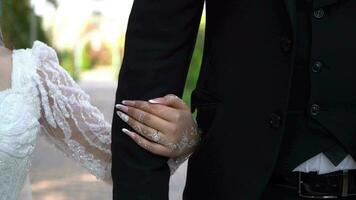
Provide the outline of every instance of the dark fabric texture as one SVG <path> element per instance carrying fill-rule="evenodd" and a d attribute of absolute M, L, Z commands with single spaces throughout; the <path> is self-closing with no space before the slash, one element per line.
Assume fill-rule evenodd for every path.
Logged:
<path fill-rule="evenodd" d="M 280 200 L 289 199 L 312 199 L 299 197 L 299 180 L 302 180 L 300 191 L 305 195 L 311 196 L 314 194 L 320 197 L 321 193 L 326 194 L 331 193 L 335 196 L 341 196 L 342 187 L 343 183 L 343 172 L 337 172 L 321 175 L 314 172 L 310 173 L 304 173 L 300 174 L 297 172 L 290 173 L 282 175 L 280 174 L 273 174 L 260 200 L 272 200 L 276 199 Z M 349 187 L 348 194 L 355 194 L 355 170 L 353 170 L 348 173 Z M 356 199 L 354 195 L 351 195 L 348 197 L 340 197 L 336 199 L 352 200 Z"/>
<path fill-rule="evenodd" d="M 304 115 L 291 115 L 287 117 L 286 127 L 282 144 L 275 171 L 283 174 L 291 172 L 295 168 L 300 164 L 323 151 L 330 160 L 337 160 L 338 165 L 346 156 L 345 149 L 342 148 L 340 143 L 326 130 L 321 128 L 317 121 L 310 119 Z M 313 123 L 314 126 L 310 126 L 309 123 Z"/>
<path fill-rule="evenodd" d="M 196 36 L 200 21 L 203 7 L 203 0 L 136 0 L 133 5 L 127 29 L 124 60 L 120 71 L 118 88 L 116 98 L 116 103 L 121 103 L 122 100 L 146 100 L 170 94 L 182 95 L 187 72 L 194 47 Z M 167 159 L 165 158 L 153 155 L 144 150 L 134 143 L 129 137 L 122 133 L 121 129 L 129 127 L 123 122 L 119 118 L 114 111 L 112 131 L 112 141 L 113 163 L 112 168 L 113 184 L 114 190 L 113 195 L 114 199 L 126 200 L 159 200 L 168 199 L 168 186 L 170 174 L 169 168 L 166 164 Z"/>
<path fill-rule="evenodd" d="M 311 38 L 312 34 L 310 20 L 313 16 L 313 11 L 312 2 L 306 0 L 302 1 L 296 1 L 297 24 L 296 31 L 296 42 L 295 46 L 296 50 L 295 65 L 292 79 L 290 99 L 288 110 L 287 124 L 281 150 L 280 152 L 278 168 L 285 173 L 292 170 L 300 164 L 310 158 L 322 152 L 332 161 L 334 165 L 338 165 L 347 155 L 345 150 L 336 138 L 325 129 L 322 125 L 312 118 L 308 117 L 309 107 L 307 106 L 310 93 L 310 70 L 309 66 L 310 60 Z"/>
<path fill-rule="evenodd" d="M 189 160 L 187 181 L 184 196 L 184 200 L 194 200 L 198 199 L 213 200 L 259 199 L 263 193 L 277 161 L 285 129 L 296 50 L 294 44 L 290 53 L 282 43 L 288 36 L 296 45 L 297 26 L 295 1 L 287 0 L 228 0 L 224 1 L 206 0 L 206 35 L 202 67 L 197 87 L 192 97 L 193 109 L 198 111 L 198 123 L 203 131 L 201 144 Z M 123 66 L 121 70 L 116 103 L 124 99 L 141 99 L 145 100 L 170 93 L 181 96 L 203 6 L 203 0 L 135 0 L 129 21 Z M 348 0 L 314 0 L 312 12 L 323 7 L 325 16 L 322 11 L 315 12 L 320 19 L 310 17 L 311 35 L 310 63 L 321 60 L 323 64 L 320 74 L 310 72 L 310 97 L 307 104 L 306 115 L 320 124 L 352 155 L 356 156 L 356 106 L 356 80 L 354 76 L 356 72 L 356 25 L 356 1 Z M 168 199 L 169 170 L 166 164 L 167 159 L 149 154 L 140 148 L 125 135 L 120 133 L 122 128 L 127 126 L 114 115 L 113 124 L 113 165 L 114 199 L 125 200 L 147 199 L 160 200 Z M 320 106 L 316 115 L 310 115 L 309 109 L 314 103 Z"/>
<path fill-rule="evenodd" d="M 299 192 L 295 189 L 280 187 L 270 184 L 266 187 L 266 191 L 263 194 L 261 198 L 261 200 L 300 200 L 304 198 L 299 198 L 298 193 Z"/>
<path fill-rule="evenodd" d="M 266 189 L 266 190 L 263 194 L 260 200 L 302 200 L 311 199 L 309 198 L 303 198 L 298 196 L 298 190 L 290 188 L 276 186 L 271 184 L 269 184 Z M 348 200 L 354 200 L 355 198 L 354 196 L 350 196 L 350 197 L 339 198 L 337 199 Z"/>
<path fill-rule="evenodd" d="M 305 112 L 306 111 L 310 92 L 310 76 L 309 72 L 310 54 L 311 37 L 310 22 L 310 18 L 312 14 L 312 9 L 311 4 L 304 0 L 300 1 L 296 1 L 297 11 L 296 43 L 294 44 L 296 53 L 295 59 L 295 63 L 292 79 L 290 94 L 290 98 L 288 110 L 293 113 L 294 111 Z"/>

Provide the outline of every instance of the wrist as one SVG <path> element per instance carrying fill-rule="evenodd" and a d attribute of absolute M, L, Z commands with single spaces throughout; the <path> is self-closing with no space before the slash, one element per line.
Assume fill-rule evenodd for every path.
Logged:
<path fill-rule="evenodd" d="M 196 144 L 190 147 L 188 152 L 187 150 L 186 152 L 179 155 L 175 157 L 170 158 L 167 163 L 170 168 L 172 174 L 178 169 L 180 165 L 184 163 L 185 161 L 189 159 L 189 158 L 194 152 L 197 147 L 200 143 L 201 139 L 201 133 L 202 133 L 201 129 L 198 128 L 197 130 L 198 140 L 194 143 Z"/>

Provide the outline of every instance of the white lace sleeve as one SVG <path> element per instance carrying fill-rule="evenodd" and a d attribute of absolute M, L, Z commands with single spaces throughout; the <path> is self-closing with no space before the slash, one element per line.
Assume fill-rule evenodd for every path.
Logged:
<path fill-rule="evenodd" d="M 98 178 L 110 182 L 111 180 L 111 127 L 105 120 L 103 115 L 97 108 L 90 104 L 90 98 L 75 82 L 71 77 L 59 64 L 56 52 L 45 44 L 40 42 L 35 42 L 32 51 L 37 63 L 37 71 L 35 79 L 40 93 L 42 111 L 41 124 L 43 128 L 44 135 L 58 148 L 68 156 L 78 162 Z"/>

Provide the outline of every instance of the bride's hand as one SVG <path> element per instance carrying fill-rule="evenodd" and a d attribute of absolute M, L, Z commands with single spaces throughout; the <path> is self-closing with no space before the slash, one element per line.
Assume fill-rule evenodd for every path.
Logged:
<path fill-rule="evenodd" d="M 121 111 L 117 111 L 118 116 L 132 127 L 135 132 L 123 129 L 123 132 L 130 136 L 135 142 L 143 148 L 155 154 L 172 158 L 176 158 L 186 156 L 193 152 L 200 139 L 200 135 L 198 131 L 197 125 L 192 115 L 188 106 L 180 99 L 174 95 L 167 95 L 167 96 L 148 101 L 125 101 L 115 106 Z"/>

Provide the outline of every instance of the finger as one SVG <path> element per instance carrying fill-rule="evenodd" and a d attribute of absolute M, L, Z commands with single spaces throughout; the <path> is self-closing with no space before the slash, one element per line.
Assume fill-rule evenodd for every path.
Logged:
<path fill-rule="evenodd" d="M 117 105 L 117 108 L 122 111 L 124 112 L 132 118 L 139 122 L 148 126 L 152 128 L 160 131 L 166 133 L 172 131 L 172 128 L 170 127 L 174 126 L 169 122 L 155 115 L 146 112 L 136 108 L 122 105 Z"/>
<path fill-rule="evenodd" d="M 183 100 L 181 100 L 178 96 L 171 94 L 170 94 L 163 97 L 158 98 L 150 100 L 149 101 L 150 103 L 155 104 L 160 104 L 173 107 L 174 108 L 182 110 L 189 110 L 189 107 L 185 104 Z"/>
<path fill-rule="evenodd" d="M 157 104 L 152 104 L 146 101 L 123 101 L 123 103 L 124 105 L 117 104 L 116 107 L 117 108 L 124 112 L 127 112 L 127 108 L 124 107 L 127 106 L 133 107 L 154 115 L 164 120 L 171 122 L 176 120 L 178 111 L 177 109 L 165 105 Z"/>
<path fill-rule="evenodd" d="M 139 146 L 154 154 L 155 154 L 168 157 L 171 155 L 172 151 L 164 146 L 160 144 L 154 143 L 150 141 L 136 133 L 128 130 L 126 129 L 122 129 L 122 131 L 135 141 Z"/>
<path fill-rule="evenodd" d="M 161 132 L 157 132 L 157 130 L 147 126 L 134 119 L 122 112 L 118 111 L 117 113 L 119 117 L 131 127 L 138 133 L 149 140 L 150 140 L 153 142 L 163 144 L 167 143 L 168 139 L 167 140 L 166 135 Z"/>

